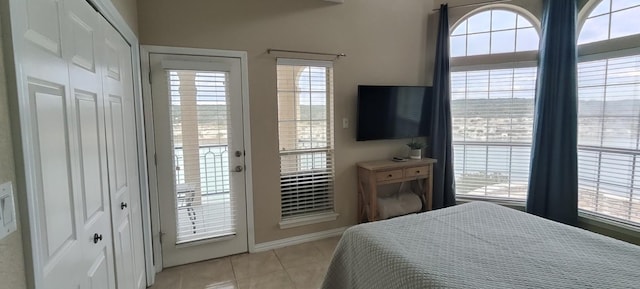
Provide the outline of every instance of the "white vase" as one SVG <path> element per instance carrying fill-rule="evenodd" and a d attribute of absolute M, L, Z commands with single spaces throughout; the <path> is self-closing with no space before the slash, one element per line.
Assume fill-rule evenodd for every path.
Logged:
<path fill-rule="evenodd" d="M 422 149 L 412 149 L 410 152 L 410 159 L 414 159 L 418 160 L 422 159 Z"/>

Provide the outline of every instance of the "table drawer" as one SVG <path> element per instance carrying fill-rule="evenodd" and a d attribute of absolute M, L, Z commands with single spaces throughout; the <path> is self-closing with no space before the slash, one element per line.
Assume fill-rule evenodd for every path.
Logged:
<path fill-rule="evenodd" d="M 408 178 L 411 177 L 424 177 L 428 176 L 430 172 L 428 166 L 420 166 L 422 167 L 418 167 L 408 168 L 404 169 L 404 176 Z"/>
<path fill-rule="evenodd" d="M 392 170 L 390 171 L 385 171 L 376 173 L 376 180 L 379 181 L 385 181 L 390 180 L 399 179 L 403 178 L 403 171 L 401 170 Z"/>

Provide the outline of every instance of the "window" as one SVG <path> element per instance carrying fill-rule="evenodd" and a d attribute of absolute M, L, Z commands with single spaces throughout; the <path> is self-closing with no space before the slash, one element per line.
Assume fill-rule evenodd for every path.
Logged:
<path fill-rule="evenodd" d="M 530 51 L 537 50 L 539 45 L 538 33 L 529 20 L 522 16 L 511 11 L 499 9 L 493 9 L 478 13 L 461 22 L 453 31 L 451 35 L 451 56 L 454 57 Z"/>
<path fill-rule="evenodd" d="M 451 35 L 452 70 L 451 74 L 454 162 L 457 196 L 490 198 L 525 199 L 528 185 L 531 142 L 532 140 L 535 85 L 537 72 L 536 61 L 539 38 L 537 30 L 527 18 L 513 11 L 501 9 L 492 9 L 474 14 L 463 21 L 454 29 Z M 480 62 L 469 56 L 484 55 Z"/>
<path fill-rule="evenodd" d="M 579 207 L 582 211 L 633 224 L 640 225 L 640 21 L 640 1 L 618 0 L 612 1 L 606 0 L 600 2 L 591 12 L 581 32 L 579 43 L 594 42 L 598 47 L 599 54 L 589 55 L 581 55 L 581 60 L 578 66 L 579 110 L 578 114 L 579 134 L 578 142 L 579 172 Z M 610 40 L 621 36 L 631 37 L 637 48 L 622 51 Z"/>
<path fill-rule="evenodd" d="M 638 34 L 640 33 L 640 5 L 640 1 L 636 0 L 604 0 L 599 3 L 591 12 L 584 24 L 581 32 L 579 36 L 578 44 L 582 44 L 613 39 Z"/>
<path fill-rule="evenodd" d="M 324 213 L 333 212 L 333 185 L 334 181 L 333 160 L 333 133 L 332 62 L 309 61 L 286 59 L 278 59 L 277 72 L 279 139 L 280 157 L 281 199 L 282 219 Z"/>

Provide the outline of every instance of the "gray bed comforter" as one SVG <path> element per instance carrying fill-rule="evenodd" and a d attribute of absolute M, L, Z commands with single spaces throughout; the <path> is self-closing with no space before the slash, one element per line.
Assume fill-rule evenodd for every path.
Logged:
<path fill-rule="evenodd" d="M 323 284 L 322 289 L 344 289 L 443 288 L 640 288 L 640 247 L 580 229 L 568 226 L 497 205 L 483 202 L 473 202 L 441 210 L 355 226 L 345 232 L 337 247 Z"/>

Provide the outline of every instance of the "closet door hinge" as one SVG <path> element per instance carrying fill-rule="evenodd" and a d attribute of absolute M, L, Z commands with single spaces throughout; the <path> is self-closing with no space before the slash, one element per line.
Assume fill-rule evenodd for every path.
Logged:
<path fill-rule="evenodd" d="M 154 153 L 154 164 L 157 168 L 157 155 L 158 154 Z"/>
<path fill-rule="evenodd" d="M 164 235 L 167 233 L 162 232 L 161 230 L 159 233 L 159 239 L 160 243 L 163 243 Z"/>
<path fill-rule="evenodd" d="M 150 84 L 152 84 L 152 75 L 151 71 L 149 71 L 148 76 L 149 85 Z"/>

